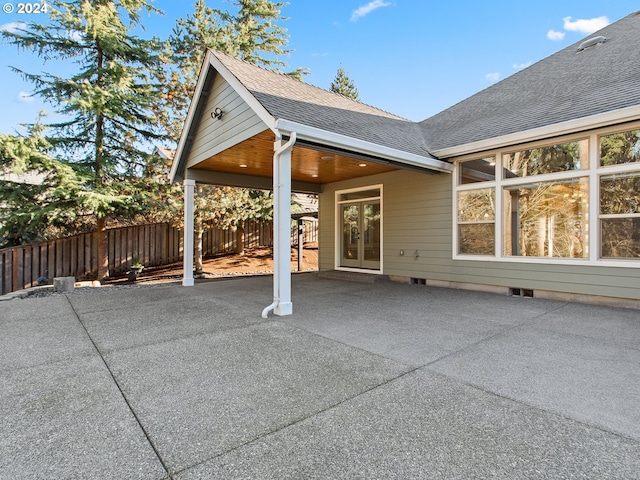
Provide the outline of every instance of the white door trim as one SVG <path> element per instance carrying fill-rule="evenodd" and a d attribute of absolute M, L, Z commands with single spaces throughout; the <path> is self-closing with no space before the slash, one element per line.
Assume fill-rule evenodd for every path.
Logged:
<path fill-rule="evenodd" d="M 366 273 L 376 275 L 382 275 L 384 270 L 383 260 L 384 262 L 384 217 L 383 194 L 383 184 L 375 184 L 359 187 L 339 190 L 335 191 L 334 203 L 335 211 L 334 238 L 334 248 L 335 252 L 334 261 L 334 270 L 343 271 L 361 273 Z M 364 201 L 368 200 L 379 200 L 380 204 L 380 267 L 378 270 L 362 268 L 348 267 L 340 266 L 341 260 L 341 244 L 342 222 L 342 216 L 340 213 L 340 208 L 341 204 Z M 379 195 L 370 197 L 347 200 L 340 200 L 340 196 L 347 193 L 351 193 L 379 189 Z"/>

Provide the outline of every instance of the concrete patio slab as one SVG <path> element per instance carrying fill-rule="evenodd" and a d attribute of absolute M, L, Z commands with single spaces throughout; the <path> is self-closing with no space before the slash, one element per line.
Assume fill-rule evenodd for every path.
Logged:
<path fill-rule="evenodd" d="M 142 287 L 135 289 L 135 304 L 126 304 L 121 307 L 116 304 L 103 311 L 92 310 L 83 312 L 83 307 L 90 305 L 93 297 L 102 298 L 104 294 L 92 293 L 78 297 L 70 297 L 70 302 L 75 306 L 80 304 L 79 313 L 80 318 L 98 347 L 102 352 L 168 341 L 173 339 L 246 326 L 261 322 L 261 316 L 246 313 L 259 311 L 261 303 L 254 298 L 249 306 L 239 305 L 221 297 L 219 290 L 215 296 L 199 287 L 192 289 L 184 299 L 174 297 L 175 291 L 181 288 L 173 286 Z"/>
<path fill-rule="evenodd" d="M 638 443 L 579 423 L 572 420 L 527 406 L 460 383 L 452 379 L 422 370 L 410 374 L 341 404 L 337 407 L 198 466 L 176 477 L 182 480 L 210 479 L 283 478 L 413 479 L 436 478 L 456 479 L 485 478 L 520 479 L 635 478 L 640 470 L 640 447 Z"/>
<path fill-rule="evenodd" d="M 510 398 L 573 418 L 592 425 L 640 440 L 640 401 L 638 397 L 640 382 L 640 350 L 618 346 L 574 334 L 549 331 L 542 325 L 519 328 L 450 356 L 430 365 L 429 369 Z"/>
<path fill-rule="evenodd" d="M 77 320 L 70 304 L 64 295 L 44 298 L 35 298 L 27 300 L 19 299 L 1 303 L 0 311 L 0 371 L 37 365 L 74 357 L 94 354 L 94 349 L 82 326 Z"/>
<path fill-rule="evenodd" d="M 157 479 L 166 477 L 166 473 L 100 357 L 82 357 L 54 362 L 49 364 L 0 372 L 0 417 L 2 421 L 0 440 L 0 478 L 8 479 L 65 478 L 124 478 Z"/>
<path fill-rule="evenodd" d="M 148 429 L 149 435 L 173 472 L 198 464 L 262 436 L 286 427 L 408 372 L 408 367 L 372 354 L 336 343 L 276 322 L 265 324 L 112 353 L 106 357 L 132 406 Z"/>
<path fill-rule="evenodd" d="M 313 300 L 332 299 L 320 308 L 314 308 L 316 302 L 310 302 L 297 306 L 297 315 L 282 320 L 312 332 L 415 366 L 422 366 L 521 324 L 536 321 L 565 304 L 560 302 L 548 301 L 543 302 L 479 292 L 468 292 L 414 285 L 406 285 L 390 282 L 372 287 L 356 283 L 352 284 L 338 283 L 320 279 L 306 289 L 301 288 L 311 279 L 307 278 L 298 283 L 298 297 L 312 295 Z"/>
<path fill-rule="evenodd" d="M 640 349 L 640 312 L 636 310 L 619 308 L 611 308 L 575 303 L 569 303 L 557 311 L 550 312 L 544 316 L 544 321 L 539 326 L 552 330 L 578 336 L 585 336 L 600 342 L 632 348 Z"/>
<path fill-rule="evenodd" d="M 640 311 L 628 310 L 385 282 L 365 284 L 323 279 L 307 274 L 293 276 L 294 316 L 261 319 L 260 312 L 272 300 L 270 276 L 198 283 L 188 289 L 178 284 L 95 289 L 1 303 L 0 312 L 0 478 L 140 478 L 144 479 L 251 478 L 500 478 L 598 478 L 637 479 L 640 468 L 640 377 Z"/>

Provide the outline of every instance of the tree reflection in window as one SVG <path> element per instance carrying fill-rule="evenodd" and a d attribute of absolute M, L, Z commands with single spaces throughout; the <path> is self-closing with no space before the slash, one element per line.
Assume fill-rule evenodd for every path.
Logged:
<path fill-rule="evenodd" d="M 541 257 L 588 258 L 588 180 L 584 178 L 562 182 L 545 182 L 519 186 L 506 189 L 505 202 L 505 210 L 511 228 L 505 228 L 504 249 L 505 255 Z"/>
<path fill-rule="evenodd" d="M 634 163 L 640 161 L 640 130 L 634 130 L 623 132 L 600 137 L 600 165 L 604 166 Z"/>
<path fill-rule="evenodd" d="M 495 255 L 495 188 L 490 188 L 476 190 L 462 191 L 458 193 L 458 204 L 459 254 Z"/>
<path fill-rule="evenodd" d="M 503 155 L 503 160 L 505 167 L 504 173 L 505 178 L 520 177 L 545 174 L 579 170 L 588 168 L 588 140 L 582 140 L 580 141 L 572 142 L 519 151 Z"/>
<path fill-rule="evenodd" d="M 603 176 L 600 180 L 600 214 L 607 217 L 601 219 L 601 233 L 602 237 L 601 246 L 601 256 L 605 258 L 640 258 L 640 172 Z"/>

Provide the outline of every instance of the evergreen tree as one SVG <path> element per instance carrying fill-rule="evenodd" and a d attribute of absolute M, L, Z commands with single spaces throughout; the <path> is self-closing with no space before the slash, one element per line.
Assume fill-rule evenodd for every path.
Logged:
<path fill-rule="evenodd" d="M 206 50 L 213 49 L 257 65 L 278 71 L 287 66 L 281 58 L 289 55 L 291 51 L 286 48 L 288 37 L 285 29 L 275 22 L 286 20 L 280 12 L 285 3 L 276 3 L 266 0 L 235 0 L 236 14 L 206 6 L 205 0 L 196 0 L 193 14 L 178 20 L 168 43 L 172 54 L 172 63 L 166 70 L 164 83 L 168 86 L 163 96 L 163 110 L 171 112 L 168 122 L 170 135 L 177 141 L 197 80 Z M 308 71 L 304 68 L 298 68 L 285 74 L 301 80 Z"/>
<path fill-rule="evenodd" d="M 53 105 L 66 120 L 48 126 L 47 137 L 51 155 L 68 164 L 75 177 L 74 182 L 83 184 L 75 198 L 77 210 L 91 215 L 95 222 L 98 251 L 98 279 L 109 276 L 106 243 L 106 227 L 108 217 L 140 213 L 150 198 L 152 183 L 140 177 L 148 167 L 150 143 L 163 138 L 157 128 L 158 120 L 152 113 L 152 106 L 160 94 L 157 76 L 163 59 L 157 53 L 161 49 L 158 41 L 142 39 L 132 34 L 131 30 L 140 26 L 140 13 L 158 11 L 146 0 L 81 0 L 67 1 L 54 0 L 48 3 L 49 25 L 31 23 L 23 31 L 3 32 L 4 38 L 20 49 L 29 50 L 48 60 L 73 61 L 76 71 L 65 79 L 52 74 L 33 74 L 14 69 L 35 86 L 34 93 Z"/>
<path fill-rule="evenodd" d="M 169 42 L 173 55 L 175 67 L 168 69 L 166 82 L 168 89 L 164 96 L 166 109 L 172 111 L 172 119 L 169 123 L 169 133 L 177 141 L 187 111 L 188 105 L 194 91 L 206 49 L 211 48 L 260 66 L 277 70 L 285 67 L 286 63 L 278 58 L 290 54 L 286 47 L 288 40 L 285 29 L 276 23 L 284 19 L 279 12 L 285 4 L 262 0 L 236 0 L 233 5 L 238 9 L 236 14 L 208 7 L 203 0 L 197 0 L 192 15 L 178 21 Z M 272 192 L 265 191 L 203 185 L 197 185 L 195 202 L 195 264 L 196 272 L 202 271 L 202 238 L 207 222 L 213 221 L 222 228 L 236 228 L 237 253 L 242 253 L 244 245 L 244 223 L 251 220 L 268 220 L 272 218 Z M 305 74 L 305 69 L 298 69 L 288 74 L 299 79 Z"/>
<path fill-rule="evenodd" d="M 359 94 L 357 89 L 353 81 L 349 77 L 346 71 L 340 66 L 335 77 L 330 86 L 330 90 L 335 93 L 337 93 L 357 101 L 359 101 Z"/>
<path fill-rule="evenodd" d="M 4 178 L 0 180 L 0 248 L 38 242 L 47 238 L 47 231 L 63 228 L 76 223 L 81 213 L 76 207 L 76 200 L 82 189 L 81 177 L 72 165 L 56 160 L 47 153 L 51 148 L 51 144 L 42 135 L 44 128 L 40 123 L 32 124 L 28 136 L 13 136 L 0 134 L 0 170 L 6 175 L 13 174 L 19 177 L 30 174 L 38 181 L 17 184 Z"/>

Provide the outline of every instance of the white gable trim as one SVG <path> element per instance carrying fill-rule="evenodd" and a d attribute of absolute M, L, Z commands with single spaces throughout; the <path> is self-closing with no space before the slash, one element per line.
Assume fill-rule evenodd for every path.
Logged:
<path fill-rule="evenodd" d="M 275 125 L 278 130 L 286 132 L 296 132 L 298 140 L 306 140 L 363 154 L 389 160 L 408 165 L 447 173 L 451 173 L 454 169 L 453 165 L 443 161 L 406 152 L 339 134 L 320 129 L 284 119 L 277 119 Z"/>
<path fill-rule="evenodd" d="M 220 62 L 210 50 L 208 50 L 201 69 L 196 87 L 182 131 L 170 173 L 170 180 L 174 182 L 179 172 L 177 171 L 186 169 L 187 165 L 186 159 L 183 159 L 188 142 L 192 141 L 195 134 L 196 113 L 205 101 L 208 93 L 203 93 L 204 88 L 207 83 L 211 84 L 212 80 L 211 75 L 220 74 L 223 78 L 249 106 L 264 123 L 268 129 L 275 131 L 275 119 L 269 113 L 232 73 Z"/>
<path fill-rule="evenodd" d="M 525 131 L 497 137 L 434 151 L 431 153 L 440 158 L 450 158 L 504 147 L 517 144 L 525 143 L 562 135 L 638 120 L 640 116 L 640 105 L 634 106 L 586 117 L 571 120 Z"/>
<path fill-rule="evenodd" d="M 221 74 L 224 78 L 238 94 L 260 118 L 266 125 L 269 128 L 275 132 L 275 119 L 249 91 L 226 67 L 211 51 L 208 51 L 207 58 L 210 65 Z"/>

